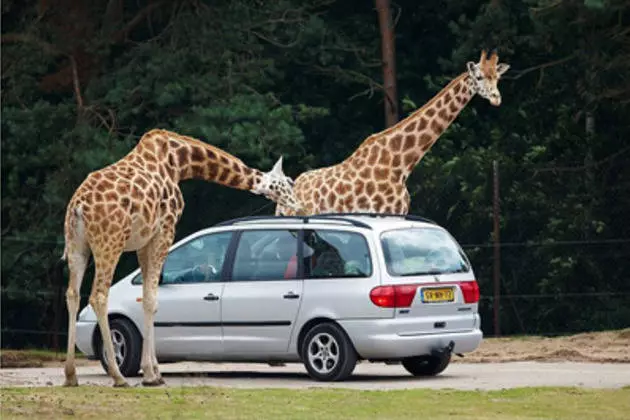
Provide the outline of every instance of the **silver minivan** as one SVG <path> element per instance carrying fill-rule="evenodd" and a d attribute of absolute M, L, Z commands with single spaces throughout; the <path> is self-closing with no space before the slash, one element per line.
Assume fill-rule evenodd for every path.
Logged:
<path fill-rule="evenodd" d="M 479 290 L 473 270 L 464 252 L 447 230 L 426 219 L 410 216 L 359 214 L 336 214 L 302 217 L 262 216 L 231 220 L 195 233 L 173 244 L 164 266 L 158 291 L 158 309 L 155 317 L 156 351 L 159 362 L 190 361 L 285 363 L 301 361 L 312 378 L 323 381 L 337 381 L 348 378 L 359 360 L 402 364 L 409 373 L 418 376 L 437 375 L 447 367 L 453 355 L 474 351 L 482 340 L 478 310 Z M 116 360 L 124 376 L 136 376 L 140 370 L 143 320 L 141 274 L 138 269 L 119 281 L 110 289 L 109 314 Z M 89 357 L 100 359 L 105 364 L 95 313 L 89 305 L 80 312 L 77 327 L 77 347 Z"/>

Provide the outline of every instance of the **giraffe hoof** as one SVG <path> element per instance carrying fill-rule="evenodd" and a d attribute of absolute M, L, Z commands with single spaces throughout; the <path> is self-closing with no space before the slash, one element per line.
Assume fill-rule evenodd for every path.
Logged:
<path fill-rule="evenodd" d="M 118 388 L 127 388 L 131 386 L 126 382 L 124 381 L 119 383 L 114 383 L 113 387 Z"/>
<path fill-rule="evenodd" d="M 69 379 L 66 379 L 63 385 L 65 387 L 77 387 L 78 385 L 78 383 L 77 378 L 73 378 Z"/>
<path fill-rule="evenodd" d="M 142 381 L 142 385 L 146 387 L 154 387 L 162 385 L 165 383 L 163 379 L 161 378 L 157 378 L 149 381 L 145 380 Z"/>

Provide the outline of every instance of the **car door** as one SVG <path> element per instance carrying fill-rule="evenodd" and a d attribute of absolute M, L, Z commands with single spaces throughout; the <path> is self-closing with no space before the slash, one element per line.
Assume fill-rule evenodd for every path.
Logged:
<path fill-rule="evenodd" d="M 263 359 L 266 354 L 286 353 L 302 297 L 303 281 L 298 278 L 297 259 L 298 230 L 280 229 L 248 230 L 241 232 L 234 256 L 233 268 L 229 281 L 225 283 L 222 298 L 222 317 L 225 357 L 254 354 Z"/>
<path fill-rule="evenodd" d="M 158 289 L 158 307 L 155 319 L 156 350 L 162 356 L 172 356 L 198 358 L 216 358 L 223 352 L 221 318 L 221 298 L 224 286 L 223 277 L 223 265 L 233 232 L 220 232 L 200 236 L 186 242 L 170 252 L 163 267 L 161 284 Z"/>

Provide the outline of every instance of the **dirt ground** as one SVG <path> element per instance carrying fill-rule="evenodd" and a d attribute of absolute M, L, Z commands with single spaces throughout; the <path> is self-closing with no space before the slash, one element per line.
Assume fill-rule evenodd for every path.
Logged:
<path fill-rule="evenodd" d="M 20 350 L 2 349 L 0 352 L 0 368 L 31 368 L 54 367 L 61 366 L 64 362 L 66 357 L 66 353 L 55 353 L 54 351 L 38 350 Z M 88 366 L 100 363 L 99 362 L 87 360 L 83 355 L 77 354 L 75 359 L 77 366 Z"/>
<path fill-rule="evenodd" d="M 542 361 L 555 362 L 562 361 L 608 363 L 630 363 L 630 328 L 622 330 L 579 334 L 552 338 L 532 336 L 501 338 L 485 338 L 478 349 L 462 358 L 454 358 L 454 362 L 461 361 L 468 363 L 485 362 Z"/>
<path fill-rule="evenodd" d="M 462 358 L 454 357 L 452 362 L 479 363 L 494 363 L 524 361 L 536 361 L 557 362 L 561 361 L 607 363 L 630 363 L 630 327 L 624 330 L 590 333 L 583 333 L 575 335 L 549 338 L 545 337 L 530 336 L 501 338 L 485 338 L 478 349 Z M 58 353 L 42 351 L 20 351 L 3 349 L 0 353 L 0 367 L 5 368 L 36 367 L 60 367 L 65 359 L 65 353 Z M 77 366 L 91 366 L 98 365 L 98 361 L 90 361 L 82 357 L 77 357 Z"/>

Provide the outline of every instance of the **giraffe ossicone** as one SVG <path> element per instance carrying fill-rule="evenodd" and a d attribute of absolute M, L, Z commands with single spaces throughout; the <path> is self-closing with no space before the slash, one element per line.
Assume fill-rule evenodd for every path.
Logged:
<path fill-rule="evenodd" d="M 280 201 L 280 199 L 275 198 L 276 196 L 283 197 L 283 201 L 287 201 L 295 213 L 300 213 L 302 208 L 293 192 L 294 181 L 289 177 L 284 174 L 282 167 L 283 161 L 283 157 L 281 156 L 270 171 L 262 174 L 260 181 L 255 185 L 253 187 L 251 191 L 256 194 L 261 194 L 273 201 Z"/>
<path fill-rule="evenodd" d="M 236 157 L 218 148 L 195 139 L 164 130 L 152 130 L 144 134 L 136 146 L 119 161 L 89 174 L 73 195 L 67 207 L 64 227 L 65 245 L 63 257 L 68 262 L 70 277 L 66 297 L 69 318 L 67 355 L 65 367 L 65 386 L 78 386 L 75 363 L 76 324 L 80 300 L 79 292 L 90 255 L 94 256 L 95 276 L 89 301 L 96 314 L 110 376 L 114 379 L 114 386 L 128 386 L 115 361 L 107 310 L 108 294 L 115 268 L 122 253 L 126 251 L 136 251 L 143 278 L 142 297 L 144 319 L 141 367 L 143 371 L 143 384 L 148 386 L 163 384 L 155 352 L 154 315 L 157 310 L 157 288 L 164 261 L 174 238 L 176 225 L 184 209 L 184 200 L 178 184 L 182 180 L 196 178 L 263 195 L 272 201 L 297 211 L 302 210 L 292 190 L 293 181 L 283 174 L 281 158 L 267 174 L 248 166 Z"/>
<path fill-rule="evenodd" d="M 453 80 L 428 102 L 410 115 L 396 124 L 367 138 L 348 158 L 336 165 L 304 172 L 295 179 L 294 190 L 303 209 L 303 214 L 340 213 L 355 213 L 359 212 L 378 213 L 407 214 L 410 206 L 410 196 L 405 184 L 411 172 L 469 102 L 475 94 L 490 101 L 493 106 L 501 105 L 501 96 L 497 85 L 501 77 L 509 68 L 508 64 L 499 63 L 496 50 L 489 57 L 486 51 L 482 51 L 478 62 L 467 62 L 465 71 Z M 294 211 L 279 204 L 276 208 L 276 214 L 293 215 Z"/>
<path fill-rule="evenodd" d="M 497 86 L 499 78 L 508 70 L 510 66 L 504 63 L 498 63 L 498 56 L 495 50 L 489 58 L 484 50 L 482 51 L 480 59 L 478 63 L 472 62 L 467 62 L 467 68 L 473 91 L 489 101 L 493 105 L 498 107 L 501 103 L 501 96 Z"/>

